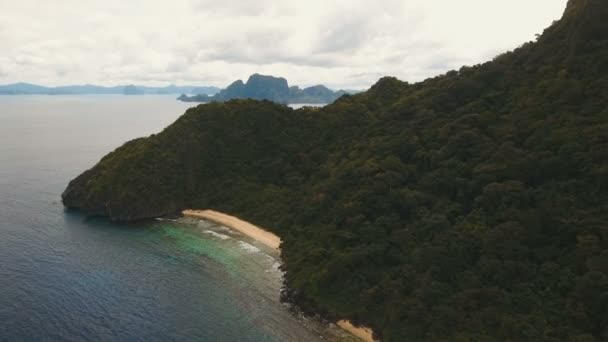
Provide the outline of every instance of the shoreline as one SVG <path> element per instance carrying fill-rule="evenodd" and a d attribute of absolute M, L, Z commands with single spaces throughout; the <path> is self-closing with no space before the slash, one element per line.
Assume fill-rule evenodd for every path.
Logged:
<path fill-rule="evenodd" d="M 373 342 L 377 341 L 373 338 L 373 332 L 371 328 L 363 327 L 357 327 L 353 325 L 350 321 L 346 320 L 339 320 L 336 324 L 337 326 L 355 336 L 365 342 Z"/>
<path fill-rule="evenodd" d="M 220 224 L 237 231 L 261 243 L 269 248 L 281 253 L 280 247 L 281 241 L 280 237 L 264 229 L 233 216 L 212 210 L 199 210 L 189 209 L 181 211 L 183 216 L 208 220 Z M 339 320 L 336 324 L 337 326 L 365 342 L 374 342 L 372 329 L 365 327 L 355 327 L 349 320 Z"/>
<path fill-rule="evenodd" d="M 185 217 L 190 217 L 209 220 L 240 232 L 247 236 L 280 253 L 280 247 L 281 239 L 276 235 L 264 229 L 236 217 L 212 210 L 185 210 L 181 212 Z"/>

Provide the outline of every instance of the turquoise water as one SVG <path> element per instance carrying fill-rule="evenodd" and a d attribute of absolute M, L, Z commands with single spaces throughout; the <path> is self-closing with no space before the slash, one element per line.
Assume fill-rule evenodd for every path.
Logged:
<path fill-rule="evenodd" d="M 9 96 L 0 99 L 0 341 L 316 341 L 320 326 L 297 319 L 279 301 L 281 279 L 278 256 L 244 237 L 221 226 L 197 220 L 159 221 L 130 225 L 114 225 L 103 219 L 88 219 L 78 213 L 66 212 L 60 202 L 60 194 L 71 179 L 127 140 L 157 132 L 175 120 L 189 105 L 164 96 Z"/>

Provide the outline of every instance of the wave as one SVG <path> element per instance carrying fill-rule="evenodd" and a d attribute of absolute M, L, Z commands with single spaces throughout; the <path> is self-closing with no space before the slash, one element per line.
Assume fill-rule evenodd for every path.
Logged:
<path fill-rule="evenodd" d="M 238 241 L 239 246 L 246 251 L 250 253 L 257 253 L 262 251 L 258 248 L 250 244 L 243 241 Z"/>
<path fill-rule="evenodd" d="M 157 221 L 170 221 L 174 222 L 178 220 L 174 219 L 172 219 L 159 217 L 154 219 Z"/>
<path fill-rule="evenodd" d="M 204 233 L 206 233 L 218 238 L 222 240 L 226 240 L 232 238 L 228 236 L 223 234 L 218 233 L 214 231 L 209 230 L 205 230 Z"/>
<path fill-rule="evenodd" d="M 197 226 L 201 228 L 208 228 L 212 227 L 212 224 L 210 222 L 203 220 L 198 220 L 197 222 Z"/>

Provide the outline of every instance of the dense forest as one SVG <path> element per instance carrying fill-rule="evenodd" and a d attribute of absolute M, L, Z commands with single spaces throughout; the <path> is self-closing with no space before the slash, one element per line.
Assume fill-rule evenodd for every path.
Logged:
<path fill-rule="evenodd" d="M 608 341 L 608 19 L 607 0 L 570 0 L 564 16 L 536 39 L 487 63 L 467 67 L 412 85 L 387 76 L 365 93 L 344 96 L 325 108 L 293 109 L 266 101 L 240 100 L 194 107 L 159 134 L 126 143 L 71 182 L 63 195 L 64 205 L 120 222 L 174 214 L 185 208 L 210 208 L 229 213 L 273 230 L 283 238 L 282 253 L 286 275 L 286 298 L 308 313 L 319 313 L 330 319 L 346 318 L 371 327 L 385 341 Z"/>

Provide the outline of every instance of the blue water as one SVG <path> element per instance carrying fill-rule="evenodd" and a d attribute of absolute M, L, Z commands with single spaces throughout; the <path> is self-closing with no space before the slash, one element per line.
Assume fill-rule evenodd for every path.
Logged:
<path fill-rule="evenodd" d="M 78 213 L 66 212 L 60 202 L 60 194 L 71 179 L 127 140 L 157 132 L 175 120 L 189 105 L 164 96 L 0 96 L 0 341 L 318 341 L 319 330 L 313 323 L 295 319 L 279 301 L 281 274 L 278 268 L 278 256 L 242 236 L 223 227 L 196 220 L 162 221 L 131 225 L 114 225 L 103 219 L 88 219 Z"/>

